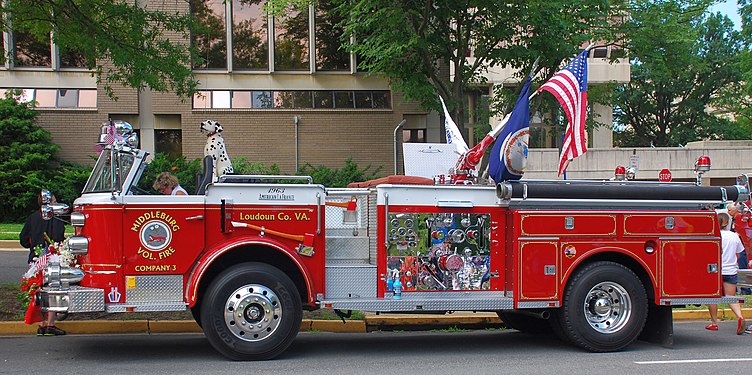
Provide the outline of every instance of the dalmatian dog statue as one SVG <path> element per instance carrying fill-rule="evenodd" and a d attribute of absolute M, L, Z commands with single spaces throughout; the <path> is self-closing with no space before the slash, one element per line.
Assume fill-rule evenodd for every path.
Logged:
<path fill-rule="evenodd" d="M 220 176 L 233 173 L 233 169 L 230 158 L 227 153 L 225 143 L 221 133 L 223 130 L 222 126 L 215 120 L 206 120 L 201 122 L 200 129 L 201 132 L 207 135 L 207 141 L 204 150 L 204 156 L 212 156 L 214 167 L 214 181 L 218 180 Z"/>

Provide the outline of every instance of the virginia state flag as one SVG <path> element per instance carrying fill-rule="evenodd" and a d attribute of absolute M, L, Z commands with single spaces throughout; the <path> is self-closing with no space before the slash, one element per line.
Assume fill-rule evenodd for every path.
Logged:
<path fill-rule="evenodd" d="M 489 159 L 489 176 L 497 183 L 506 180 L 517 180 L 521 178 L 525 170 L 528 153 L 529 125 L 530 114 L 529 97 L 531 78 L 527 77 L 509 119 L 497 138 L 492 149 Z"/>

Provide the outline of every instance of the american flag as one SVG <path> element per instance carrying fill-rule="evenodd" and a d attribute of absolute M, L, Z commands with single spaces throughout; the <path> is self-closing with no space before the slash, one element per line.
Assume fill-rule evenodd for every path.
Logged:
<path fill-rule="evenodd" d="M 587 151 L 587 134 L 585 126 L 587 111 L 587 85 L 588 69 L 587 65 L 588 49 L 582 51 L 579 55 L 537 90 L 544 90 L 553 94 L 562 107 L 567 116 L 568 122 L 563 142 L 558 172 L 558 176 L 565 172 L 570 161 L 583 154 Z"/>

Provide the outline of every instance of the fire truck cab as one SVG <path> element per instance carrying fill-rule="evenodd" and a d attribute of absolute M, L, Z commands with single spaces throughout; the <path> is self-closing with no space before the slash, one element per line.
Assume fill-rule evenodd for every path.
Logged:
<path fill-rule="evenodd" d="M 749 180 L 740 178 L 740 185 L 721 187 L 617 181 L 519 181 L 490 185 L 395 184 L 391 181 L 358 188 L 329 189 L 313 182 L 310 177 L 243 175 L 227 175 L 208 185 L 202 194 L 183 196 L 150 195 L 136 187 L 148 153 L 117 142 L 102 152 L 80 197 L 74 203 L 71 222 L 77 232 L 69 241 L 70 252 L 77 255 L 77 265 L 49 264 L 41 297 L 43 310 L 70 313 L 98 311 L 121 312 L 190 310 L 213 347 L 232 360 L 269 360 L 284 351 L 298 334 L 303 309 L 324 308 L 386 312 L 496 311 L 507 325 L 525 331 L 550 331 L 579 347 L 596 352 L 619 351 L 640 337 L 670 346 L 672 339 L 671 307 L 689 304 L 739 302 L 737 297 L 722 297 L 720 229 L 713 205 L 749 199 Z"/>

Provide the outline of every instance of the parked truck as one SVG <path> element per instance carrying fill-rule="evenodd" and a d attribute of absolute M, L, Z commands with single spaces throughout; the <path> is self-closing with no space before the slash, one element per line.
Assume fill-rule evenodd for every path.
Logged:
<path fill-rule="evenodd" d="M 72 264 L 50 263 L 45 270 L 45 284 L 39 295 L 43 310 L 71 314 L 96 311 L 115 313 L 190 310 L 213 347 L 228 358 L 239 360 L 267 360 L 284 352 L 299 332 L 303 310 L 325 309 L 385 312 L 440 313 L 459 311 L 495 311 L 508 326 L 525 331 L 550 331 L 577 346 L 593 352 L 619 351 L 639 338 L 667 345 L 673 344 L 671 307 L 695 304 L 738 302 L 739 297 L 722 297 L 720 231 L 714 205 L 749 201 L 749 180 L 742 175 L 736 185 L 721 187 L 674 183 L 644 183 L 624 181 L 513 181 L 496 184 L 440 184 L 388 178 L 357 188 L 326 188 L 303 176 L 224 175 L 217 182 L 206 176 L 190 196 L 151 195 L 137 187 L 149 153 L 119 141 L 103 150 L 81 195 L 73 204 L 70 220 L 75 230 L 67 245 L 75 260 Z M 203 174 L 211 174 L 210 164 Z"/>

